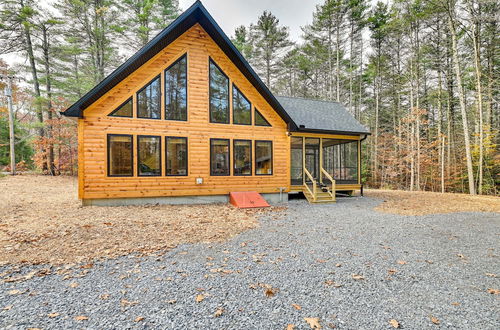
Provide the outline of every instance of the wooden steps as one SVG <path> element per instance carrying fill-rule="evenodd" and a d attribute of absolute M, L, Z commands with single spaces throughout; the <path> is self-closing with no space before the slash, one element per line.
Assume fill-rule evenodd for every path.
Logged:
<path fill-rule="evenodd" d="M 303 192 L 307 200 L 311 203 L 336 203 L 335 194 L 333 193 L 329 190 L 325 192 L 318 188 L 316 192 L 316 195 L 314 199 L 313 193 L 312 195 L 310 191 L 310 190 L 304 187 Z"/>

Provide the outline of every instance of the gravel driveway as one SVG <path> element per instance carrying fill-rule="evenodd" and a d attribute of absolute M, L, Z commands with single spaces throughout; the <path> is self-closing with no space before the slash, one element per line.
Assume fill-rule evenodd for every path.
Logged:
<path fill-rule="evenodd" d="M 121 328 L 224 329 L 284 329 L 290 324 L 297 329 L 310 329 L 310 324 L 317 320 L 323 328 L 356 329 L 391 329 L 390 320 L 396 320 L 403 329 L 461 328 L 466 329 L 500 329 L 500 295 L 495 293 L 500 287 L 499 237 L 500 231 L 500 216 L 492 213 L 465 213 L 419 216 L 402 216 L 379 213 L 372 210 L 380 201 L 374 199 L 354 197 L 339 199 L 337 204 L 311 205 L 302 200 L 291 200 L 287 213 L 277 218 L 261 218 L 261 227 L 246 232 L 223 244 L 182 245 L 162 256 L 141 257 L 129 256 L 90 265 L 68 274 L 53 274 L 20 282 L 0 284 L 0 328 L 15 329 L 36 328 L 53 329 L 85 328 L 100 329 Z M 21 270 L 26 273 L 45 266 L 35 266 Z"/>

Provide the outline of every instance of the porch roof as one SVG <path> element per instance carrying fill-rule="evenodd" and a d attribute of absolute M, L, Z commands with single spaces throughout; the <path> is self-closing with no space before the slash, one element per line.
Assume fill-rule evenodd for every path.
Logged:
<path fill-rule="evenodd" d="M 347 110 L 343 105 L 337 102 L 291 97 L 277 96 L 276 98 L 298 127 L 298 131 L 313 132 L 327 132 L 349 134 L 370 134 L 369 130 L 355 119 Z"/>

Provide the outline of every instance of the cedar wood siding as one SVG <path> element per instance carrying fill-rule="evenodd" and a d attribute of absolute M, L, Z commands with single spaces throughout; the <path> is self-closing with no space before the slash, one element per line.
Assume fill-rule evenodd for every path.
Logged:
<path fill-rule="evenodd" d="M 83 119 L 78 119 L 79 157 L 79 199 L 178 196 L 224 194 L 234 191 L 257 191 L 263 193 L 279 192 L 280 186 L 290 190 L 289 158 L 290 154 L 290 141 L 287 135 L 287 125 L 215 43 L 199 24 L 195 25 L 134 72 L 85 110 Z M 209 56 L 217 64 L 230 79 L 230 94 L 233 82 L 270 123 L 273 127 L 267 127 L 209 123 Z M 164 120 L 164 70 L 187 52 L 188 80 L 188 121 Z M 255 151 L 255 140 L 269 140 L 273 142 L 273 175 L 233 176 L 233 139 L 252 139 L 252 158 Z M 107 177 L 107 134 L 134 134 L 134 177 Z M 137 177 L 136 135 L 157 135 L 162 137 L 162 177 Z M 161 120 L 136 118 L 136 92 L 160 73 L 161 79 L 162 98 L 161 107 Z M 188 137 L 188 176 L 169 177 L 165 176 L 165 136 Z M 210 176 L 210 138 L 231 139 L 231 176 Z M 108 117 L 108 115 L 130 97 L 133 97 L 133 118 Z M 194 180 L 198 177 L 203 178 L 203 184 L 197 186 Z M 232 124 L 232 100 L 230 96 L 230 115 Z"/>

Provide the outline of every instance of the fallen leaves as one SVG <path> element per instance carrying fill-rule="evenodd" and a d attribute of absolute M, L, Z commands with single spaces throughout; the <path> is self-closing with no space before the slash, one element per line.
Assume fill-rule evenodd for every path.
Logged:
<path fill-rule="evenodd" d="M 500 290 L 498 289 L 488 288 L 487 291 L 488 293 L 493 294 L 495 295 L 500 294 Z"/>
<path fill-rule="evenodd" d="M 311 329 L 320 329 L 322 328 L 319 322 L 319 318 L 304 318 L 304 319 L 309 325 Z"/>
<path fill-rule="evenodd" d="M 145 318 L 141 316 L 139 316 L 135 318 L 134 321 L 135 322 L 140 322 L 144 320 Z"/>
<path fill-rule="evenodd" d="M 78 315 L 80 316 L 76 316 L 73 318 L 77 321 L 84 321 L 89 319 L 88 317 L 83 315 Z"/>
<path fill-rule="evenodd" d="M 497 277 L 496 274 L 490 273 L 485 273 L 485 275 L 489 277 L 496 278 Z"/>
<path fill-rule="evenodd" d="M 74 282 L 72 282 L 69 286 L 72 288 L 76 288 L 80 285 L 78 283 Z"/>
<path fill-rule="evenodd" d="M 389 322 L 390 325 L 394 328 L 400 328 L 400 323 L 396 320 L 395 319 L 391 319 Z"/>
<path fill-rule="evenodd" d="M 153 255 L 160 251 L 167 251 L 181 244 L 204 242 L 221 242 L 258 225 L 257 217 L 261 211 L 238 209 L 226 204 L 198 205 L 176 205 L 93 207 L 81 207 L 79 200 L 75 198 L 75 177 L 49 177 L 33 175 L 2 178 L 2 188 L 0 192 L 0 202 L 7 206 L 0 210 L 1 227 L 0 240 L 0 264 L 39 264 L 60 265 L 73 262 L 85 271 L 96 267 L 93 261 L 103 258 L 113 258 L 134 253 L 141 255 Z M 39 273 L 32 273 L 7 279 L 1 276 L 0 281 L 17 282 L 39 276 Z M 281 212 L 280 208 L 270 208 L 264 212 L 274 215 Z M 130 235 L 132 227 L 135 234 Z"/>
<path fill-rule="evenodd" d="M 2 309 L 5 310 L 7 310 L 5 311 L 12 309 L 13 305 L 10 305 L 6 306 Z"/>
<path fill-rule="evenodd" d="M 297 310 L 301 310 L 302 308 L 300 305 L 296 304 L 292 304 L 293 307 Z"/>
<path fill-rule="evenodd" d="M 201 294 L 199 294 L 195 297 L 195 301 L 198 303 L 202 302 L 205 298 L 205 295 Z"/>
<path fill-rule="evenodd" d="M 219 317 L 223 315 L 224 311 L 224 309 L 222 308 L 218 308 L 216 312 L 214 313 L 214 317 Z"/>
<path fill-rule="evenodd" d="M 356 280 L 363 280 L 365 279 L 364 276 L 357 274 L 352 274 L 352 278 Z"/>
<path fill-rule="evenodd" d="M 100 294 L 100 299 L 103 300 L 108 300 L 110 298 L 110 294 L 102 294 L 101 296 Z"/>
<path fill-rule="evenodd" d="M 120 303 L 122 307 L 131 306 L 138 304 L 138 301 L 130 301 L 126 299 L 121 299 Z"/>
<path fill-rule="evenodd" d="M 22 294 L 22 291 L 15 289 L 8 291 L 8 295 L 15 295 Z"/>
<path fill-rule="evenodd" d="M 389 275 L 392 275 L 397 273 L 398 271 L 395 269 L 389 269 L 388 271 Z"/>
<path fill-rule="evenodd" d="M 327 286 L 332 286 L 336 288 L 339 288 L 343 286 L 344 285 L 334 282 L 336 281 L 331 280 L 327 280 L 323 283 Z"/>
<path fill-rule="evenodd" d="M 293 324 L 288 324 L 286 328 L 286 330 L 294 330 L 295 329 L 295 325 Z"/>
<path fill-rule="evenodd" d="M 407 262 L 403 260 L 398 260 L 397 263 L 401 265 L 403 265 L 407 264 Z"/>
<path fill-rule="evenodd" d="M 440 324 L 440 320 L 433 316 L 431 316 L 430 319 L 432 323 L 438 325 Z"/>
<path fill-rule="evenodd" d="M 59 316 L 60 314 L 61 313 L 53 312 L 55 313 L 50 313 L 46 315 L 50 318 L 54 318 Z"/>
<path fill-rule="evenodd" d="M 269 287 L 264 289 L 264 294 L 265 292 L 266 297 L 272 297 L 276 295 L 279 291 L 279 289 L 271 287 Z"/>
<path fill-rule="evenodd" d="M 384 202 L 375 208 L 375 210 L 387 213 L 403 215 L 415 215 L 438 214 L 457 212 L 500 212 L 500 200 L 495 196 L 471 196 L 463 194 L 428 192 L 403 191 L 399 190 L 381 190 L 367 189 L 365 192 L 368 197 L 376 197 L 384 199 Z"/>

